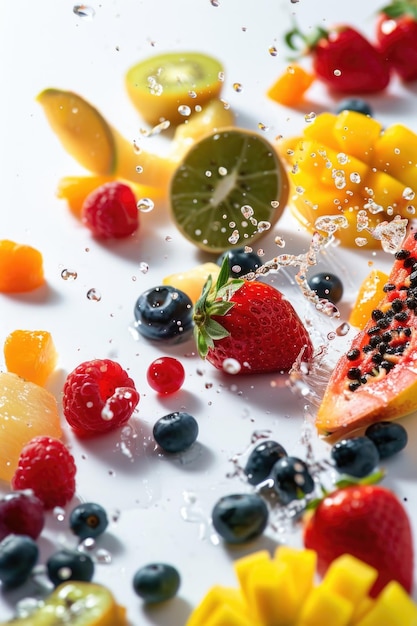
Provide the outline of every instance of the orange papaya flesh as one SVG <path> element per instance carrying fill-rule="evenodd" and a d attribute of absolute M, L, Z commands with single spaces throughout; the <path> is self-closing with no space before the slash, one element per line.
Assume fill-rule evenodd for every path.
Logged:
<path fill-rule="evenodd" d="M 371 315 L 363 330 L 355 336 L 347 352 L 340 357 L 331 375 L 316 417 L 316 426 L 319 433 L 332 439 L 339 438 L 375 422 L 400 418 L 417 410 L 417 232 L 411 231 L 397 252 L 388 281 L 384 287 L 384 297 Z"/>

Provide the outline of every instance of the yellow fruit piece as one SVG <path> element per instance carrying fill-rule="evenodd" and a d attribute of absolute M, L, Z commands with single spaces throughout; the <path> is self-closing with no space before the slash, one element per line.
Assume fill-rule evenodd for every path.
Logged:
<path fill-rule="evenodd" d="M 326 588 L 326 586 L 321 584 L 312 590 L 308 596 L 301 610 L 299 618 L 297 622 L 297 626 L 323 626 L 323 624 L 328 624 L 334 626 L 349 626 L 354 607 L 352 603 L 342 596 Z"/>
<path fill-rule="evenodd" d="M 292 578 L 296 589 L 298 604 L 300 608 L 305 599 L 313 587 L 317 561 L 317 555 L 314 550 L 306 549 L 301 550 L 282 545 L 277 548 L 274 555 L 274 560 L 277 565 L 285 564 L 289 569 L 289 574 Z"/>
<path fill-rule="evenodd" d="M 32 291 L 43 285 L 45 281 L 43 266 L 43 258 L 41 252 L 34 248 L 28 245 L 20 244 L 10 240 L 0 240 L 0 292 L 7 293 L 15 293 Z"/>
<path fill-rule="evenodd" d="M 327 571 L 322 583 L 328 591 L 339 595 L 350 601 L 356 607 L 368 594 L 378 575 L 378 571 L 372 567 L 351 555 L 345 554 L 333 561 Z"/>
<path fill-rule="evenodd" d="M 7 336 L 4 345 L 4 351 L 5 363 L 8 371 L 14 373 L 27 380 L 37 384 L 43 386 L 55 368 L 58 356 L 51 334 L 47 331 L 15 330 Z"/>
<path fill-rule="evenodd" d="M 355 626 L 417 626 L 417 606 L 399 583 L 392 581 L 380 592 L 372 608 L 366 613 L 364 617 L 355 623 Z"/>
<path fill-rule="evenodd" d="M 50 126 L 57 136 L 65 150 L 84 167 L 94 174 L 104 176 L 111 176 L 144 185 L 158 188 L 166 189 L 175 165 L 173 160 L 143 150 L 136 152 L 134 146 L 109 124 L 99 111 L 82 97 L 73 92 L 50 88 L 41 92 L 37 98 L 43 109 Z"/>
<path fill-rule="evenodd" d="M 224 587 L 216 585 L 209 590 L 200 603 L 194 610 L 187 621 L 185 626 L 207 626 L 211 618 L 217 614 L 217 620 L 221 617 L 222 621 L 213 621 L 212 626 L 221 626 L 230 623 L 225 619 L 239 619 L 240 615 L 242 622 L 234 621 L 230 622 L 231 626 L 250 625 L 247 617 L 247 606 L 243 598 L 241 591 L 237 589 Z"/>
<path fill-rule="evenodd" d="M 36 610 L 27 617 L 18 618 L 13 620 L 14 626 L 56 626 L 63 623 L 73 626 L 128 626 L 125 608 L 117 604 L 111 592 L 103 586 L 94 583 L 86 582 L 71 581 L 62 584 L 55 589 Z M 0 626 L 5 626 L 11 622 L 1 622 Z"/>
<path fill-rule="evenodd" d="M 260 550 L 243 557 L 242 557 L 234 562 L 234 569 L 241 589 L 245 598 L 248 599 L 249 595 L 249 577 L 252 570 L 258 566 L 269 562 L 271 558 L 270 553 L 266 550 Z"/>
<path fill-rule="evenodd" d="M 292 64 L 281 74 L 273 85 L 267 90 L 267 96 L 278 103 L 289 107 L 298 105 L 303 99 L 304 95 L 315 79 L 314 74 L 307 72 L 304 68 L 297 64 Z"/>
<path fill-rule="evenodd" d="M 339 152 L 340 146 L 334 134 L 334 129 L 337 119 L 336 115 L 325 111 L 316 117 L 313 122 L 307 124 L 304 129 L 303 138 L 308 141 L 313 140 L 321 143 L 325 143 L 325 145 Z"/>
<path fill-rule="evenodd" d="M 368 164 L 371 163 L 373 156 L 373 148 L 380 135 L 382 128 L 382 124 L 375 119 L 354 111 L 347 110 L 342 112 L 338 115 L 333 128 L 333 133 L 338 142 L 340 150 Z"/>
<path fill-rule="evenodd" d="M 286 626 L 293 623 L 299 610 L 299 606 L 296 584 L 291 575 L 290 566 L 282 562 L 278 563 L 271 560 L 254 565 L 248 576 L 247 587 L 247 599 L 251 613 L 263 626 Z"/>
<path fill-rule="evenodd" d="M 198 106 L 203 106 L 209 101 L 218 97 L 223 86 L 222 76 L 224 72 L 223 65 L 215 58 L 198 52 L 182 51 L 158 54 L 139 62 L 128 70 L 125 81 L 127 92 L 133 104 L 145 120 L 152 125 L 158 124 L 162 120 L 167 120 L 172 124 L 178 124 L 184 121 L 184 114 Z"/>
<path fill-rule="evenodd" d="M 210 275 L 211 275 L 215 284 L 220 268 L 218 265 L 212 262 L 208 262 L 197 266 L 190 270 L 166 276 L 162 282 L 164 285 L 168 285 L 180 290 L 187 294 L 194 304 L 200 296 L 205 283 Z"/>
<path fill-rule="evenodd" d="M 384 285 L 388 282 L 389 276 L 385 273 L 379 270 L 372 270 L 364 280 L 361 285 L 354 305 L 349 317 L 349 324 L 362 330 L 371 316 L 372 311 L 377 308 L 380 301 L 384 298 L 385 294 L 383 290 Z"/>
<path fill-rule="evenodd" d="M 374 605 L 376 600 L 368 596 L 367 596 L 357 605 L 355 606 L 354 611 L 352 617 L 352 625 L 354 625 L 362 619 L 371 609 Z"/>
<path fill-rule="evenodd" d="M 411 203 L 407 196 L 407 189 L 403 183 L 384 172 L 370 170 L 364 178 L 363 182 L 364 198 L 368 194 L 368 204 L 373 206 L 377 211 L 379 208 L 388 209 L 390 206 L 395 212 L 405 216 L 407 215 L 407 208 Z"/>
<path fill-rule="evenodd" d="M 394 124 L 387 128 L 383 132 L 375 143 L 373 149 L 373 160 L 372 165 L 379 170 L 383 171 L 402 182 L 405 185 L 414 189 L 417 171 L 417 134 L 408 128 L 401 124 Z"/>
<path fill-rule="evenodd" d="M 37 435 L 46 435 L 57 438 L 61 437 L 62 433 L 57 402 L 54 396 L 42 387 L 34 383 L 26 381 L 14 373 L 2 372 L 0 376 L 0 480 L 10 481 L 16 468 L 22 447 Z"/>

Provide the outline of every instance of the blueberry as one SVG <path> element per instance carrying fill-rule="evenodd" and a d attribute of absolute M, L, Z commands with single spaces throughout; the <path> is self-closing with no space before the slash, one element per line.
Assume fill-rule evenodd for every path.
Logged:
<path fill-rule="evenodd" d="M 274 488 L 282 504 L 289 504 L 291 501 L 302 498 L 313 491 L 315 487 L 314 479 L 311 475 L 305 462 L 296 457 L 286 456 L 278 460 L 274 465 L 271 472 L 271 477 L 274 482 Z"/>
<path fill-rule="evenodd" d="M 278 443 L 272 440 L 268 440 L 257 444 L 251 452 L 246 464 L 244 471 L 247 477 L 248 481 L 251 485 L 256 485 L 267 479 L 271 471 L 274 464 L 281 458 L 287 455 L 285 449 Z"/>
<path fill-rule="evenodd" d="M 358 436 L 349 439 L 345 439 L 338 442 L 331 448 L 331 456 L 338 472 L 359 478 L 369 475 L 377 466 L 379 462 L 379 454 L 376 446 L 368 437 Z"/>
<path fill-rule="evenodd" d="M 198 424 L 195 418 L 191 415 L 185 412 L 174 412 L 159 419 L 155 424 L 153 428 L 153 435 L 155 440 L 164 451 L 171 453 L 177 453 L 182 452 L 189 448 L 196 440 L 199 432 Z"/>
<path fill-rule="evenodd" d="M 232 494 L 221 498 L 215 505 L 212 511 L 212 519 L 213 525 L 218 534 L 228 543 L 236 544 L 240 544 L 254 539 L 261 535 L 265 529 L 268 521 L 268 508 L 261 496 L 254 494 Z"/>
<path fill-rule="evenodd" d="M 373 112 L 369 104 L 365 100 L 358 98 L 346 98 L 339 103 L 335 109 L 335 113 L 338 114 L 346 110 L 353 111 L 360 113 L 364 115 L 372 117 Z"/>
<path fill-rule="evenodd" d="M 404 449 L 408 441 L 408 437 L 406 429 L 400 423 L 386 421 L 382 421 L 371 425 L 366 429 L 365 434 L 374 444 L 377 448 L 380 459 L 385 459 L 390 457 Z"/>
<path fill-rule="evenodd" d="M 242 247 L 243 248 L 234 248 L 226 251 L 217 259 L 217 264 L 221 266 L 225 257 L 228 257 L 230 272 L 230 276 L 234 278 L 239 277 L 254 271 L 262 265 L 262 261 L 256 253 L 252 251 L 246 251 L 246 248 Z"/>
<path fill-rule="evenodd" d="M 108 520 L 106 512 L 101 505 L 94 503 L 82 503 L 73 509 L 70 514 L 69 523 L 70 527 L 74 534 L 82 540 L 89 538 L 94 538 L 102 534 L 108 526 Z"/>
<path fill-rule="evenodd" d="M 37 545 L 33 538 L 25 535 L 18 535 L 10 534 L 0 542 L 0 580 L 5 587 L 16 587 L 25 583 L 32 571 L 38 559 L 39 554 L 39 550 Z"/>
<path fill-rule="evenodd" d="M 343 285 L 339 277 L 329 272 L 322 272 L 312 276 L 307 279 L 308 284 L 311 289 L 316 292 L 319 298 L 326 299 L 335 304 L 340 301 L 343 295 Z"/>
<path fill-rule="evenodd" d="M 171 565 L 163 563 L 151 563 L 139 569 L 135 574 L 133 578 L 133 588 L 136 594 L 140 597 L 147 603 L 156 603 L 165 601 L 174 597 L 177 593 L 181 582 L 179 573 L 177 569 Z"/>
<path fill-rule="evenodd" d="M 48 576 L 52 583 L 56 586 L 69 580 L 90 582 L 94 574 L 94 563 L 92 559 L 89 555 L 78 550 L 66 549 L 61 549 L 50 556 L 46 563 Z"/>
<path fill-rule="evenodd" d="M 148 290 L 140 295 L 135 304 L 134 313 L 136 321 L 136 328 L 141 335 L 148 339 L 159 341 L 179 341 L 188 338 L 193 328 L 193 305 L 191 300 L 184 292 L 171 286 L 159 286 Z"/>

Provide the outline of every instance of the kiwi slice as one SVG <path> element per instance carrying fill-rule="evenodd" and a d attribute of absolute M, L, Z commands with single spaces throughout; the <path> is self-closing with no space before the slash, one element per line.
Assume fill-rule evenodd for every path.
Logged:
<path fill-rule="evenodd" d="M 12 621 L 13 626 L 124 626 L 128 625 L 125 615 L 125 609 L 117 605 L 110 591 L 101 585 L 84 582 L 73 581 L 64 583 L 55 589 L 46 599 L 39 609 L 24 618 L 18 618 Z"/>
<path fill-rule="evenodd" d="M 216 253 L 235 247 L 250 244 L 264 234 L 280 217 L 287 203 L 289 186 L 285 170 L 274 148 L 265 138 L 254 132 L 238 128 L 231 128 L 213 132 L 196 142 L 187 153 L 173 175 L 170 187 L 170 203 L 173 219 L 183 235 L 201 249 Z"/>
<path fill-rule="evenodd" d="M 172 52 L 154 56 L 138 63 L 127 71 L 125 81 L 127 92 L 134 106 L 146 122 L 152 125 L 156 125 L 163 120 L 169 120 L 171 124 L 176 125 L 184 121 L 197 105 L 201 106 L 210 100 L 219 96 L 223 85 L 221 77 L 224 70 L 223 65 L 216 59 L 208 55 L 196 52 Z"/>

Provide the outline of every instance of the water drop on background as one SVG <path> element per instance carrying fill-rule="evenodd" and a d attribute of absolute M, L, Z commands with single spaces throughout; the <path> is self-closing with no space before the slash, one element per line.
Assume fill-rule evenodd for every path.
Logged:
<path fill-rule="evenodd" d="M 74 14 L 86 20 L 91 20 L 94 18 L 95 14 L 95 9 L 90 6 L 82 4 L 78 5 L 74 5 L 73 10 Z"/>
<path fill-rule="evenodd" d="M 143 213 L 147 213 L 153 210 L 154 208 L 154 203 L 152 199 L 145 197 L 147 198 L 142 198 L 138 200 L 137 205 L 138 210 Z"/>
<path fill-rule="evenodd" d="M 86 295 L 87 295 L 87 299 L 91 301 L 95 301 L 97 302 L 101 300 L 101 296 L 100 292 L 96 289 L 94 288 L 90 288 L 92 289 L 89 289 Z"/>
<path fill-rule="evenodd" d="M 61 271 L 61 277 L 63 280 L 70 281 L 76 280 L 78 275 L 76 271 L 75 270 L 67 269 L 67 268 Z"/>

